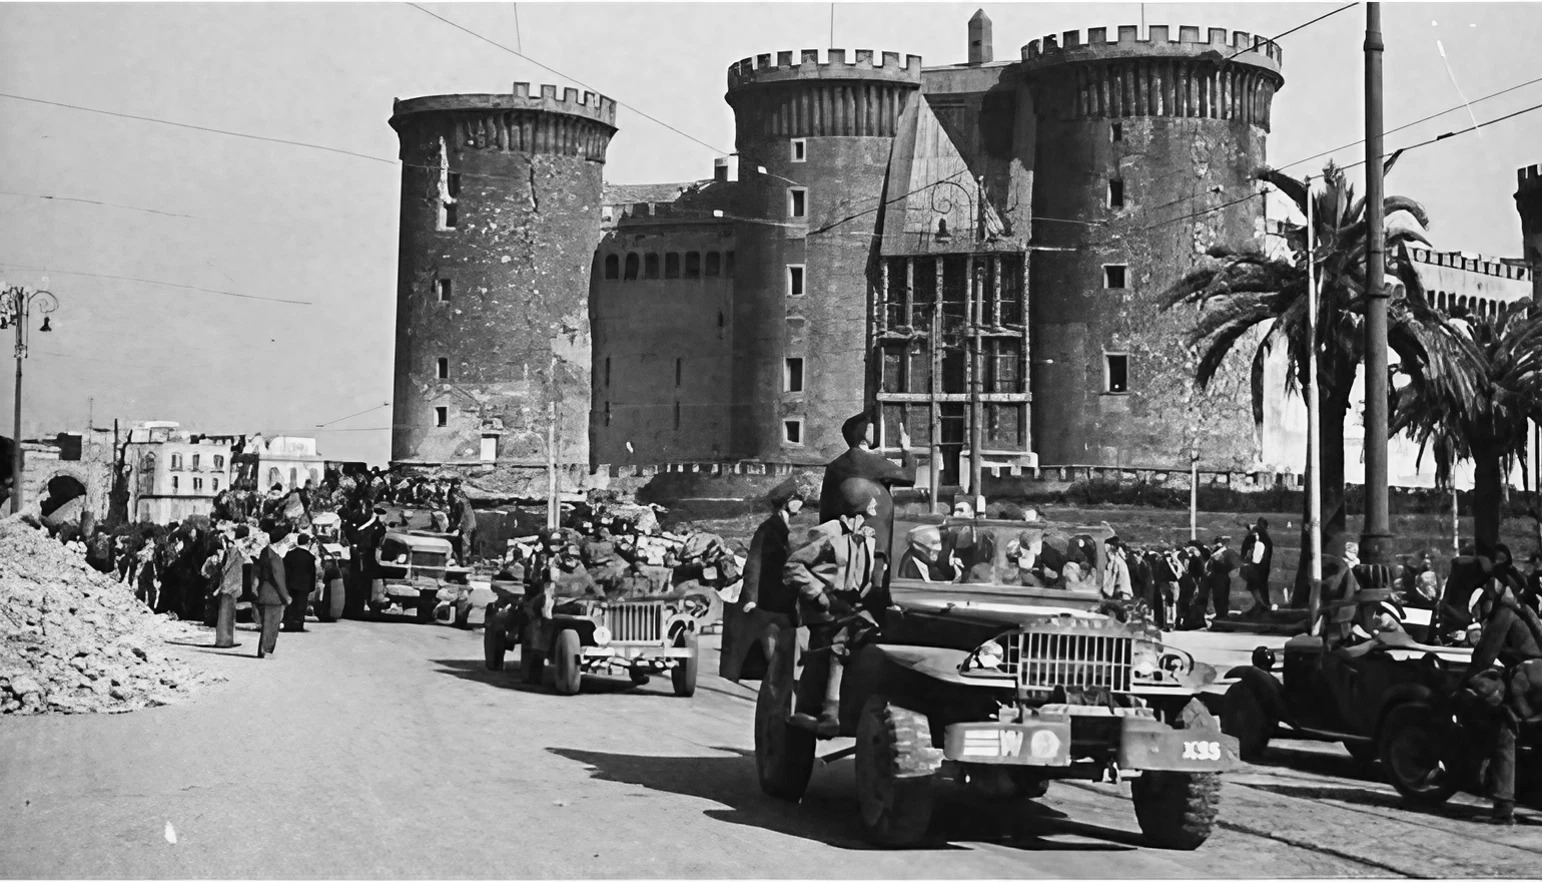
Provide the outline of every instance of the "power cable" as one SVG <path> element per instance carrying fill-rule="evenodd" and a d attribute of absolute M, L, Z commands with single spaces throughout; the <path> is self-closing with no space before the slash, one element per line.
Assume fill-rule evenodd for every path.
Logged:
<path fill-rule="evenodd" d="M 1465 129 L 1445 133 L 1436 137 L 1401 148 L 1396 152 L 1407 152 L 1437 143 L 1444 140 L 1475 132 L 1485 127 L 1542 109 L 1542 104 L 1538 104 L 1511 113 L 1482 122 Z M 1364 164 L 1366 160 L 1362 159 L 1342 167 L 1348 169 Z"/>
<path fill-rule="evenodd" d="M 1386 131 L 1386 135 L 1394 134 L 1464 108 L 1467 104 L 1457 104 L 1414 121 Z M 1531 85 L 1542 82 L 1541 76 L 1474 99 L 1470 104 L 1475 105 Z M 1364 143 L 1364 138 L 1278 167 L 1282 170 L 1332 154 Z"/>
<path fill-rule="evenodd" d="M 1358 1 L 1343 6 L 1321 15 L 1270 38 L 1266 41 L 1271 43 L 1339 13 L 1358 6 Z M 1226 57 L 1225 60 L 1229 60 L 1249 51 L 1255 51 L 1256 46 L 1241 49 Z"/>
<path fill-rule="evenodd" d="M 143 207 L 82 198 L 44 194 L 35 194 L 10 191 L 0 191 L 0 195 L 3 195 L 52 201 L 71 202 L 136 211 L 165 216 L 193 219 L 198 219 L 192 215 Z"/>
<path fill-rule="evenodd" d="M 499 49 L 516 56 L 575 84 L 598 94 L 603 94 L 603 90 L 587 84 L 533 58 L 440 15 L 416 3 L 409 2 L 406 5 Z M 715 155 L 729 155 L 733 151 L 725 151 L 714 145 L 692 135 L 630 104 L 616 100 L 616 104 L 629 110 L 688 139 L 713 151 Z"/>
<path fill-rule="evenodd" d="M 316 425 L 315 428 L 323 428 L 369 413 L 392 406 L 390 402 L 386 402 L 377 406 L 366 409 L 359 412 L 335 419 Z"/>
<path fill-rule="evenodd" d="M 12 269 L 98 278 L 139 283 L 186 290 L 245 299 L 297 305 L 313 305 L 312 301 L 295 300 L 260 296 L 151 279 L 115 275 L 0 262 L 0 266 L 8 267 Z"/>
<path fill-rule="evenodd" d="M 394 165 L 397 161 L 342 148 L 294 140 L 234 131 L 212 127 L 120 112 L 9 93 L 0 93 L 0 98 L 4 98 L 140 121 L 160 124 L 258 141 L 315 149 Z"/>

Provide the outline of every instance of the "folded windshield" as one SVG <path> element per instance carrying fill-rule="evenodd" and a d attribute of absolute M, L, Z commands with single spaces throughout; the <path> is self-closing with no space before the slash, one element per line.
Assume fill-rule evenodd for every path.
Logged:
<path fill-rule="evenodd" d="M 1101 586 L 1106 560 L 1105 539 L 1115 534 L 1107 526 L 1094 527 L 1031 522 L 952 518 L 896 519 L 891 556 L 893 578 L 936 584 L 970 584 L 1054 589 L 1097 594 Z"/>

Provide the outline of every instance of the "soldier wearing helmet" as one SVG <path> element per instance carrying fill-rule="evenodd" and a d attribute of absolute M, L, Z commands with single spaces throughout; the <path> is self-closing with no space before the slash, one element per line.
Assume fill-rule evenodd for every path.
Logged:
<path fill-rule="evenodd" d="M 870 521 L 878 510 L 880 495 L 887 495 L 880 484 L 864 478 L 846 478 L 834 489 L 837 516 L 811 529 L 808 542 L 790 555 L 783 572 L 786 583 L 797 591 L 801 621 L 809 627 L 809 650 L 799 684 L 795 717 L 813 725 L 819 734 L 829 737 L 839 733 L 839 701 L 844 659 L 857 641 L 872 634 L 878 625 L 877 614 L 888 604 L 874 578 L 877 555 Z"/>
<path fill-rule="evenodd" d="M 821 522 L 832 521 L 841 515 L 840 486 L 849 479 L 865 479 L 874 483 L 877 489 L 876 512 L 868 519 L 875 537 L 875 546 L 880 566 L 877 582 L 886 583 L 884 573 L 890 548 L 893 519 L 893 502 L 888 488 L 914 486 L 916 478 L 916 463 L 911 451 L 909 435 L 901 424 L 898 441 L 901 452 L 901 463 L 897 464 L 871 449 L 875 439 L 872 416 L 863 412 L 847 420 L 840 430 L 850 448 L 826 467 L 820 496 L 819 517 Z"/>

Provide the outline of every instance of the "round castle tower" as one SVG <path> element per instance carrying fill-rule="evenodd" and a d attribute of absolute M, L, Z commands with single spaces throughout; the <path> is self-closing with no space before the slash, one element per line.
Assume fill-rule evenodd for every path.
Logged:
<path fill-rule="evenodd" d="M 1197 430 L 1203 469 L 1247 469 L 1259 456 L 1249 395 L 1249 359 L 1239 351 L 1214 379 L 1208 401 L 1193 402 L 1193 362 L 1184 344 L 1196 318 L 1191 308 L 1163 313 L 1158 297 L 1213 245 L 1243 243 L 1222 240 L 1226 230 L 1263 234 L 1264 207 L 1254 170 L 1264 164 L 1272 98 L 1283 83 L 1279 46 L 1244 32 L 1151 26 L 1146 40 L 1135 26 L 1121 26 L 1112 40 L 1104 27 L 1046 37 L 1023 46 L 1022 65 L 1038 118 L 1033 207 L 1036 244 L 1068 250 L 1037 250 L 1030 263 L 1034 344 L 1034 434 L 1041 464 L 1187 468 L 1189 441 Z"/>
<path fill-rule="evenodd" d="M 1529 261 L 1532 271 L 1534 301 L 1542 304 L 1542 165 L 1533 165 L 1517 170 L 1518 187 L 1515 197 L 1522 222 L 1523 240 L 1523 257 Z"/>
<path fill-rule="evenodd" d="M 599 232 L 603 164 L 615 129 L 615 101 L 593 93 L 542 85 L 534 96 L 528 83 L 515 83 L 510 94 L 437 95 L 396 101 L 390 123 L 399 134 L 402 177 L 392 456 L 393 462 L 545 466 L 547 432 L 555 399 L 558 457 L 564 464 L 587 463 L 590 389 L 589 275 Z"/>
<path fill-rule="evenodd" d="M 735 359 L 731 397 L 735 404 L 731 420 L 734 458 L 824 463 L 846 449 L 839 430 L 844 419 L 862 410 L 866 371 L 868 277 L 887 164 L 899 116 L 921 85 L 921 57 L 892 52 L 830 50 L 822 62 L 818 50 L 785 51 L 742 60 L 728 68 L 726 100 L 735 112 L 741 199 L 737 213 L 753 220 L 738 225 L 738 274 L 732 319 Z M 801 378 L 788 359 L 801 359 Z"/>

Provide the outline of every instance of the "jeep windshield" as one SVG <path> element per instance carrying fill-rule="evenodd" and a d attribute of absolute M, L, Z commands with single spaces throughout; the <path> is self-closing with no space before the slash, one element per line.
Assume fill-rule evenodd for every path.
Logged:
<path fill-rule="evenodd" d="M 977 588 L 993 593 L 1011 593 L 1030 596 L 1097 599 L 1100 595 L 1107 554 L 1102 540 L 1115 534 L 1106 525 L 1100 526 L 928 516 L 895 519 L 891 550 L 892 584 L 910 589 L 929 589 L 948 592 Z"/>

